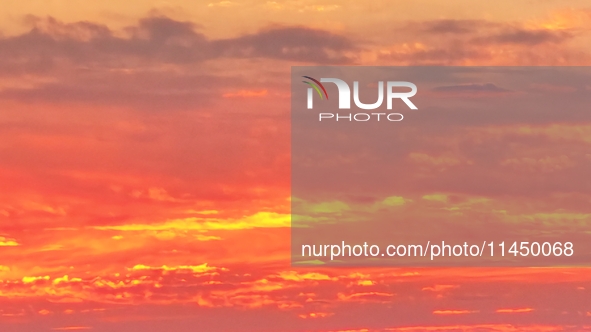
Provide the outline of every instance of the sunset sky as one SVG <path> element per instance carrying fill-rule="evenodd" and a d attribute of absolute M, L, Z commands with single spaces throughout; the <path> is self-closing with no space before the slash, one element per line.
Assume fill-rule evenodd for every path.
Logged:
<path fill-rule="evenodd" d="M 317 65 L 493 65 L 591 65 L 591 4 L 588 0 L 410 1 L 148 1 L 4 0 L 0 18 L 0 332 L 77 331 L 176 332 L 213 331 L 591 331 L 591 274 L 589 269 L 468 268 L 295 268 L 290 265 L 290 66 Z M 543 149 L 516 148 L 517 155 L 500 160 L 514 175 L 585 171 L 591 159 L 591 120 L 542 124 L 526 127 L 497 124 L 469 136 L 493 149 L 495 141 L 518 139 L 551 143 L 558 155 L 546 155 Z M 522 197 L 536 197 L 535 202 L 510 199 L 478 205 L 479 213 L 501 206 L 511 212 L 551 215 L 562 220 L 591 224 L 591 187 L 585 177 L 574 177 L 560 190 L 545 197 L 538 192 L 521 192 Z M 427 170 L 449 177 L 463 173 L 467 147 L 454 140 L 456 144 L 408 152 L 416 176 Z M 467 194 L 458 201 L 438 200 L 436 208 L 444 210 L 480 197 Z"/>

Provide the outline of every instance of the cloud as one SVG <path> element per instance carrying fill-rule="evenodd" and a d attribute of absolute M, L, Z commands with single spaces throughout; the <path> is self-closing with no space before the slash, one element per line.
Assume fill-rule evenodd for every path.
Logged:
<path fill-rule="evenodd" d="M 298 315 L 298 317 L 303 318 L 301 319 L 316 318 L 323 318 L 332 316 L 335 313 L 319 312 L 313 312 L 311 313 Z"/>
<path fill-rule="evenodd" d="M 422 288 L 422 291 L 426 291 L 439 292 L 445 291 L 457 288 L 460 287 L 457 285 L 433 285 L 435 286 L 431 286 Z"/>
<path fill-rule="evenodd" d="M 325 281 L 332 280 L 336 280 L 336 278 L 332 278 L 325 274 L 312 272 L 303 274 L 298 273 L 295 271 L 284 271 L 279 273 L 279 276 L 283 279 L 287 281 L 304 281 L 308 280 L 319 281 L 323 280 Z"/>
<path fill-rule="evenodd" d="M 208 7 L 229 7 L 236 6 L 237 4 L 236 2 L 228 1 L 220 1 L 218 2 L 210 3 L 209 2 Z"/>
<path fill-rule="evenodd" d="M 558 30 L 547 27 L 525 27 L 524 25 L 516 23 L 504 23 L 481 20 L 442 19 L 440 20 L 430 20 L 419 22 L 414 22 L 407 25 L 406 30 L 412 31 L 429 36 L 447 35 L 460 37 L 464 36 L 478 42 L 485 43 L 519 44 L 524 45 L 536 45 L 544 43 L 560 43 L 575 36 L 572 31 L 566 29 Z"/>
<path fill-rule="evenodd" d="M 342 301 L 363 302 L 381 302 L 386 303 L 391 301 L 391 298 L 395 296 L 395 294 L 386 292 L 359 292 L 346 295 L 348 294 L 340 293 L 338 295 L 338 299 Z"/>
<path fill-rule="evenodd" d="M 542 64 L 546 65 L 569 64 L 587 64 L 589 56 L 574 45 L 570 46 L 568 42 L 581 35 L 581 29 L 559 29 L 542 24 L 525 24 L 521 22 L 498 22 L 480 19 L 476 20 L 450 19 L 438 19 L 406 23 L 401 29 L 405 33 L 394 44 L 387 47 L 381 47 L 377 53 L 378 63 L 385 64 L 432 65 L 523 65 Z M 507 47 L 501 49 L 500 45 Z"/>
<path fill-rule="evenodd" d="M 518 308 L 514 309 L 513 308 L 509 309 L 499 309 L 495 311 L 498 313 L 526 313 L 534 311 L 534 309 L 532 308 Z"/>
<path fill-rule="evenodd" d="M 173 266 L 171 267 L 164 265 L 160 267 L 153 267 L 140 264 L 136 265 L 129 270 L 135 271 L 148 270 L 171 271 L 189 271 L 193 273 L 206 273 L 219 270 L 223 271 L 227 270 L 224 268 L 220 268 L 208 266 L 207 262 L 202 264 L 190 266 Z"/>
<path fill-rule="evenodd" d="M 0 79 L 5 76 L 9 81 L 3 85 L 0 80 L 0 98 L 28 102 L 39 102 L 129 106 L 145 109 L 191 109 L 208 107 L 222 95 L 230 102 L 236 97 L 264 97 L 269 91 L 269 77 L 264 84 L 260 82 L 261 72 L 253 76 L 245 76 L 244 71 L 236 70 L 233 75 L 228 66 L 235 66 L 242 61 L 285 61 L 318 64 L 349 64 L 355 61 L 354 54 L 358 49 L 349 38 L 327 31 L 300 26 L 272 26 L 257 32 L 224 39 L 209 39 L 196 23 L 176 20 L 163 16 L 142 18 L 136 25 L 115 31 L 104 25 L 92 22 L 63 23 L 53 18 L 32 18 L 33 29 L 19 35 L 0 37 Z M 222 69 L 207 66 L 207 61 L 228 62 Z"/>
<path fill-rule="evenodd" d="M 50 279 L 50 277 L 49 276 L 45 276 L 41 277 L 42 276 L 34 277 L 28 277 L 26 276 L 22 278 L 22 282 L 25 284 L 32 283 L 36 283 L 34 282 L 44 280 L 46 281 Z"/>
<path fill-rule="evenodd" d="M 573 37 L 572 33 L 565 31 L 556 31 L 545 29 L 534 29 L 510 28 L 493 35 L 474 39 L 475 42 L 486 43 L 511 44 L 527 45 L 532 46 L 547 43 L 561 43 Z"/>
<path fill-rule="evenodd" d="M 353 43 L 348 38 L 325 31 L 301 27 L 277 27 L 261 31 L 258 33 L 230 39 L 213 41 L 212 45 L 215 50 L 215 54 L 219 56 L 239 57 L 262 57 L 286 60 L 301 61 L 323 64 L 346 64 L 351 63 L 352 59 L 342 54 L 347 51 L 352 51 L 356 49 Z"/>
<path fill-rule="evenodd" d="M 476 83 L 472 83 L 470 84 L 455 85 L 449 86 L 444 86 L 436 87 L 432 90 L 440 92 L 468 92 L 481 93 L 483 92 L 488 93 L 499 93 L 508 92 L 509 90 L 499 87 L 493 83 L 486 83 L 482 84 Z"/>
<path fill-rule="evenodd" d="M 572 159 L 564 155 L 559 156 L 546 156 L 542 158 L 533 158 L 529 157 L 513 158 L 508 159 L 501 162 L 501 166 L 508 166 L 513 168 L 516 170 L 520 170 L 526 172 L 538 172 L 545 173 L 559 171 L 576 166 L 576 163 Z"/>
<path fill-rule="evenodd" d="M 0 247 L 8 247 L 19 246 L 19 244 L 15 239 L 3 237 L 4 236 L 0 236 Z"/>
<path fill-rule="evenodd" d="M 438 315 L 456 315 L 467 314 L 476 313 L 479 311 L 469 310 L 435 310 L 434 309 L 433 314 Z"/>
<path fill-rule="evenodd" d="M 194 217 L 179 219 L 168 220 L 162 223 L 146 224 L 132 224 L 100 226 L 93 227 L 98 230 L 136 231 L 165 231 L 169 230 L 176 231 L 195 231 L 218 230 L 234 230 L 258 228 L 275 228 L 290 227 L 291 215 L 271 212 L 257 212 L 255 214 L 241 218 L 233 219 L 209 218 L 200 218 Z"/>
<path fill-rule="evenodd" d="M 407 203 L 408 201 L 408 199 L 403 198 L 405 197 L 397 196 L 389 196 L 391 197 L 386 197 L 381 203 L 385 205 L 392 206 L 401 206 Z"/>
<path fill-rule="evenodd" d="M 142 18 L 136 26 L 126 27 L 124 35 L 98 23 L 88 22 L 64 23 L 51 17 L 44 19 L 34 18 L 34 27 L 27 33 L 0 39 L 0 54 L 5 65 L 0 68 L 5 73 L 16 69 L 9 69 L 15 65 L 23 71 L 46 71 L 65 60 L 84 66 L 121 67 L 137 66 L 139 62 L 150 62 L 180 64 L 198 63 L 206 60 L 223 57 L 234 58 L 250 58 L 257 57 L 317 63 L 349 63 L 353 60 L 341 54 L 356 49 L 352 41 L 345 37 L 321 30 L 304 27 L 289 27 L 277 26 L 254 33 L 227 39 L 210 40 L 202 33 L 198 31 L 198 26 L 194 22 L 179 21 L 163 16 Z"/>
<path fill-rule="evenodd" d="M 264 89 L 262 90 L 242 90 L 235 92 L 230 92 L 223 94 L 224 99 L 225 98 L 250 98 L 263 97 L 267 95 L 268 91 Z"/>
<path fill-rule="evenodd" d="M 483 28 L 496 26 L 498 24 L 482 20 L 471 20 L 449 19 L 442 19 L 438 20 L 431 20 L 420 22 L 410 23 L 407 28 L 413 30 L 428 34 L 462 34 L 473 33 Z"/>

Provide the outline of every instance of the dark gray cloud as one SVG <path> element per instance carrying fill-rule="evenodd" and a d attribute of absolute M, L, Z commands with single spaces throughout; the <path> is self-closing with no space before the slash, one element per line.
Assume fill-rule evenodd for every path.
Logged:
<path fill-rule="evenodd" d="M 218 40 L 208 39 L 200 30 L 199 26 L 191 22 L 182 22 L 161 16 L 141 19 L 138 24 L 116 32 L 103 25 L 90 22 L 63 23 L 51 18 L 42 19 L 32 18 L 33 29 L 20 35 L 0 38 L 0 76 L 39 75 L 49 79 L 44 82 L 35 84 L 33 88 L 10 87 L 0 91 L 0 97 L 25 101 L 58 103 L 67 102 L 138 106 L 142 108 L 191 108 L 208 105 L 210 100 L 221 97 L 223 91 L 245 89 L 267 89 L 267 84 L 261 83 L 257 77 L 247 78 L 227 74 L 220 75 L 213 69 L 205 69 L 204 61 L 217 60 L 234 62 L 243 61 L 284 61 L 323 64 L 349 64 L 354 60 L 343 54 L 356 50 L 356 46 L 348 38 L 324 31 L 300 27 L 272 27 L 253 34 Z"/>
<path fill-rule="evenodd" d="M 559 43 L 564 41 L 573 37 L 573 33 L 568 31 L 556 31 L 545 29 L 529 29 L 516 24 L 492 22 L 484 20 L 464 20 L 443 19 L 439 20 L 431 20 L 420 22 L 414 22 L 408 25 L 407 30 L 430 36 L 437 36 L 443 34 L 459 37 L 467 37 L 471 42 L 486 43 L 492 43 L 534 45 L 545 43 Z"/>
<path fill-rule="evenodd" d="M 474 39 L 475 42 L 486 43 L 511 44 L 528 45 L 537 45 L 547 43 L 561 43 L 573 37 L 572 33 L 564 31 L 554 31 L 543 29 L 533 29 L 509 28 L 487 36 Z"/>
<path fill-rule="evenodd" d="M 470 47 L 467 43 L 455 41 L 443 46 L 437 46 L 430 49 L 414 49 L 410 51 L 396 52 L 389 54 L 380 54 L 379 58 L 383 60 L 407 63 L 411 65 L 423 65 L 427 64 L 432 65 L 452 65 L 462 61 L 470 60 L 481 61 L 486 61 L 491 59 L 491 55 L 484 50 Z"/>
<path fill-rule="evenodd" d="M 24 71 L 32 71 L 47 70 L 58 61 L 64 59 L 85 65 L 99 64 L 109 66 L 128 65 L 134 61 L 156 61 L 161 63 L 188 64 L 221 57 L 238 58 L 249 58 L 256 57 L 316 63 L 350 63 L 353 59 L 343 56 L 343 52 L 354 50 L 355 46 L 348 38 L 328 32 L 302 27 L 278 27 L 253 34 L 220 40 L 211 40 L 199 31 L 194 23 L 177 21 L 166 17 L 149 17 L 139 21 L 138 25 L 126 29 L 127 37 L 118 36 L 106 26 L 90 22 L 62 23 L 51 18 L 38 21 L 30 31 L 21 35 L 0 39 L 0 55 L 3 59 L 4 65 L 0 66 L 0 70 L 17 73 L 17 67 Z"/>
<path fill-rule="evenodd" d="M 497 66 L 500 61 L 511 65 L 521 64 L 557 64 L 557 59 L 567 59 L 572 63 L 588 62 L 586 55 L 567 48 L 555 49 L 566 44 L 578 35 L 576 31 L 570 30 L 556 31 L 543 28 L 536 28 L 526 27 L 518 23 L 505 23 L 482 20 L 459 20 L 443 19 L 412 22 L 403 27 L 404 39 L 399 40 L 399 49 L 377 55 L 382 60 L 393 62 L 400 62 L 413 65 L 445 65 L 473 63 L 487 63 L 494 62 Z M 507 47 L 507 52 L 501 52 L 500 47 Z M 412 38 L 412 44 L 408 41 Z"/>
<path fill-rule="evenodd" d="M 262 57 L 319 63 L 344 64 L 349 63 L 353 60 L 339 53 L 356 49 L 353 43 L 345 37 L 336 35 L 325 31 L 299 27 L 285 27 L 260 32 L 256 34 L 230 39 L 213 41 L 212 45 L 217 55 L 235 57 Z"/>
<path fill-rule="evenodd" d="M 409 29 L 417 30 L 424 33 L 433 34 L 462 34 L 473 33 L 485 28 L 497 26 L 498 24 L 482 20 L 467 20 L 445 19 L 433 20 L 414 23 L 409 25 Z"/>

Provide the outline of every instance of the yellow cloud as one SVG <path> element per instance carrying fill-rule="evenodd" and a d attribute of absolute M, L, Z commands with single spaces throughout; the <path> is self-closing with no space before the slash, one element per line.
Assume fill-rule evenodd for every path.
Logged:
<path fill-rule="evenodd" d="M 53 280 L 53 284 L 56 285 L 62 283 L 67 283 L 80 282 L 83 280 L 79 278 L 71 278 L 67 275 L 62 276 L 64 277 L 60 277 Z"/>
<path fill-rule="evenodd" d="M 0 235 L 0 247 L 7 246 L 19 246 L 19 243 L 14 239 L 10 239 L 5 237 L 1 237 Z"/>
<path fill-rule="evenodd" d="M 350 208 L 346 203 L 339 201 L 332 201 L 330 202 L 324 202 L 317 204 L 311 206 L 310 208 L 311 212 L 316 213 L 337 213 L 351 209 Z"/>
<path fill-rule="evenodd" d="M 300 274 L 295 271 L 286 271 L 278 273 L 280 274 L 278 275 L 285 280 L 291 281 L 320 280 L 337 280 L 337 278 L 332 278 L 325 274 L 317 273 L 314 272 L 310 273 Z"/>
<path fill-rule="evenodd" d="M 216 210 L 196 210 L 190 209 L 190 210 L 183 211 L 188 214 L 193 214 L 210 215 L 217 214 L 220 212 Z"/>
<path fill-rule="evenodd" d="M 398 196 L 391 196 L 386 198 L 381 202 L 385 205 L 392 206 L 400 206 L 404 205 L 407 201 L 404 197 Z"/>
<path fill-rule="evenodd" d="M 33 283 L 39 280 L 44 280 L 46 281 L 50 279 L 50 277 L 48 276 L 38 276 L 28 277 L 26 276 L 22 278 L 22 282 L 26 284 L 31 283 Z"/>
<path fill-rule="evenodd" d="M 215 236 L 208 236 L 199 234 L 195 236 L 198 241 L 210 241 L 221 240 L 221 237 Z"/>
<path fill-rule="evenodd" d="M 291 222 L 291 216 L 288 214 L 283 214 L 271 212 L 259 212 L 255 214 L 238 219 L 228 219 L 200 218 L 194 217 L 178 219 L 173 219 L 162 223 L 152 224 L 130 224 L 124 225 L 102 226 L 93 227 L 94 229 L 101 230 L 134 231 L 161 231 L 174 230 L 185 231 L 230 230 L 234 230 L 258 228 L 270 228 L 289 227 Z"/>
<path fill-rule="evenodd" d="M 140 264 L 136 265 L 130 269 L 135 271 L 144 270 L 152 270 L 173 271 L 186 270 L 195 273 L 206 273 L 211 271 L 220 270 L 227 270 L 224 268 L 211 267 L 206 263 L 202 263 L 204 264 L 192 266 L 186 265 L 178 266 L 174 266 L 170 267 L 166 265 L 159 267 L 153 267 L 145 265 Z"/>
<path fill-rule="evenodd" d="M 452 166 L 460 164 L 462 162 L 458 158 L 450 156 L 432 156 L 422 153 L 409 153 L 409 159 L 415 163 L 424 164 L 435 166 Z"/>
<path fill-rule="evenodd" d="M 210 3 L 209 2 L 208 7 L 229 7 L 237 5 L 237 3 L 230 1 L 219 1 L 221 2 L 214 3 Z"/>
<path fill-rule="evenodd" d="M 448 198 L 447 195 L 443 194 L 432 194 L 428 195 L 425 195 L 421 197 L 425 200 L 433 201 L 446 202 L 447 202 Z"/>
<path fill-rule="evenodd" d="M 374 285 L 374 282 L 370 280 L 359 280 L 358 282 L 357 280 L 357 285 L 362 286 L 370 286 Z"/>

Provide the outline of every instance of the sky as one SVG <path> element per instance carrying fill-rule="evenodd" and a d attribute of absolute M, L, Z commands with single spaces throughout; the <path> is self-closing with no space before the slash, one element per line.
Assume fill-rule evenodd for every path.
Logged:
<path fill-rule="evenodd" d="M 358 331 L 591 331 L 591 278 L 588 269 L 476 268 L 299 268 L 290 265 L 290 68 L 297 65 L 508 65 L 587 65 L 591 63 L 591 8 L 587 1 L 409 1 L 118 1 L 33 0 L 17 2 L 4 0 L 0 17 L 0 321 L 0 331 Z M 496 123 L 467 137 L 491 149 L 496 142 L 517 137 L 522 141 L 550 142 L 558 155 L 523 144 L 499 161 L 515 176 L 584 170 L 590 161 L 591 123 L 584 118 L 577 121 L 548 123 L 526 128 Z M 569 178 L 573 185 L 536 201 L 510 200 L 500 202 L 510 212 L 551 214 L 566 221 L 591 222 L 591 193 L 583 178 Z M 464 171 L 467 156 L 486 162 L 486 154 L 473 153 L 475 146 L 452 141 L 447 145 L 408 152 L 408 162 L 417 164 L 410 172 L 434 171 L 453 177 Z M 479 197 L 467 195 L 457 200 L 437 199 L 436 208 L 447 209 Z M 499 206 L 482 204 L 479 213 Z M 534 189 L 522 196 L 539 197 Z"/>

